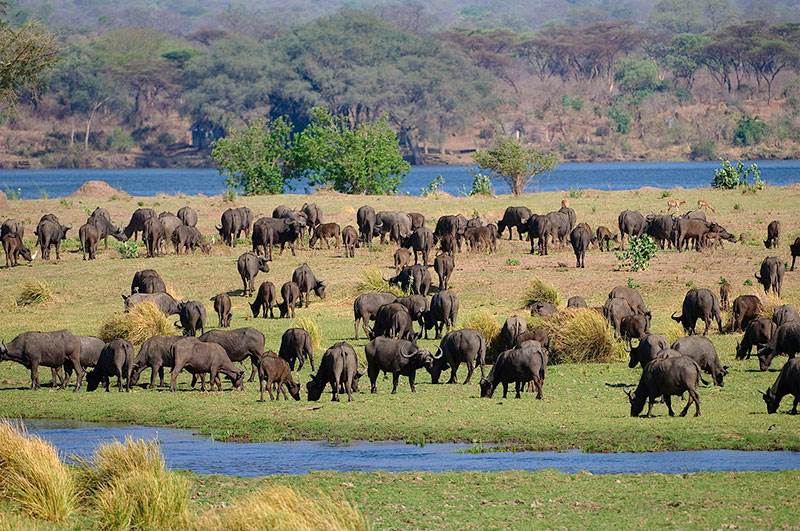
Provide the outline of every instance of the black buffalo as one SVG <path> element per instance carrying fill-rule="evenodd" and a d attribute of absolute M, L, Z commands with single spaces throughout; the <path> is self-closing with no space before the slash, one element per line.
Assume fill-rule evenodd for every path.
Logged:
<path fill-rule="evenodd" d="M 275 285 L 272 282 L 266 281 L 260 285 L 254 301 L 250 305 L 253 316 L 255 319 L 261 312 L 263 318 L 267 318 L 267 314 L 269 311 L 269 317 L 274 319 L 274 308 L 277 304 L 277 298 Z"/>
<path fill-rule="evenodd" d="M 450 369 L 450 377 L 447 383 L 452 384 L 457 383 L 457 371 L 461 363 L 466 364 L 468 372 L 463 384 L 469 384 L 477 362 L 483 379 L 484 375 L 486 356 L 486 343 L 484 338 L 478 330 L 472 329 L 462 329 L 448 334 L 441 340 L 440 347 L 441 357 L 435 359 L 433 366 L 429 371 L 432 378 L 432 383 L 438 384 L 442 370 Z"/>
<path fill-rule="evenodd" d="M 371 393 L 377 393 L 377 379 L 380 372 L 391 373 L 393 378 L 392 394 L 396 393 L 400 375 L 407 376 L 412 393 L 416 390 L 415 381 L 416 371 L 421 368 L 432 369 L 436 357 L 428 350 L 417 347 L 415 343 L 406 340 L 381 337 L 376 337 L 365 346 L 365 353 L 368 366 L 367 370 L 371 385 Z"/>
<path fill-rule="evenodd" d="M 777 328 L 768 344 L 758 352 L 759 364 L 760 371 L 766 371 L 769 367 L 773 358 L 777 355 L 787 355 L 792 359 L 800 350 L 800 322 L 790 322 L 784 324 Z"/>
<path fill-rule="evenodd" d="M 152 269 L 146 269 L 135 273 L 131 285 L 131 294 L 140 293 L 166 293 L 166 287 L 164 282 L 158 272 Z"/>
<path fill-rule="evenodd" d="M 134 211 L 128 224 L 123 231 L 125 237 L 129 239 L 132 237 L 136 240 L 138 239 L 138 233 L 143 232 L 145 223 L 148 219 L 156 217 L 156 211 L 150 208 L 140 208 Z"/>
<path fill-rule="evenodd" d="M 713 344 L 709 339 L 699 336 L 690 336 L 677 339 L 670 348 L 679 352 L 684 356 L 691 358 L 697 363 L 701 370 L 709 374 L 712 378 L 715 385 L 722 387 L 724 384 L 723 378 L 727 375 L 727 367 L 723 366 L 720 360 Z"/>
<path fill-rule="evenodd" d="M 782 282 L 785 271 L 785 266 L 783 260 L 778 257 L 766 257 L 763 261 L 760 267 L 760 274 L 753 275 L 763 287 L 766 294 L 771 290 L 779 297 L 781 294 Z"/>
<path fill-rule="evenodd" d="M 227 328 L 230 326 L 230 322 L 232 318 L 231 305 L 231 298 L 225 293 L 220 293 L 210 300 L 214 303 L 214 309 L 218 316 L 218 326 L 221 328 Z"/>
<path fill-rule="evenodd" d="M 14 361 L 30 369 L 32 390 L 39 389 L 39 382 L 38 367 L 42 366 L 57 370 L 63 367 L 68 360 L 75 369 L 77 376 L 75 391 L 80 389 L 84 375 L 80 360 L 81 344 L 79 338 L 65 330 L 50 332 L 26 332 L 19 335 L 8 344 L 0 342 L 0 361 Z M 62 388 L 66 388 L 66 379 L 62 383 Z"/>
<path fill-rule="evenodd" d="M 787 395 L 792 395 L 794 398 L 793 404 L 790 414 L 795 415 L 798 413 L 797 408 L 800 401 L 800 359 L 792 358 L 785 363 L 778 376 L 775 382 L 766 392 L 762 393 L 769 414 L 776 413 L 782 399 Z"/>
<path fill-rule="evenodd" d="M 435 338 L 440 339 L 442 330 L 445 326 L 448 333 L 455 324 L 457 318 L 459 307 L 459 300 L 457 294 L 451 290 L 445 290 L 436 293 L 431 299 L 430 308 L 425 315 L 425 337 L 427 340 L 427 331 L 435 328 Z"/>
<path fill-rule="evenodd" d="M 164 368 L 172 368 L 174 364 L 174 360 L 171 349 L 174 344 L 183 338 L 179 336 L 154 336 L 143 343 L 133 364 L 132 377 L 131 385 L 136 385 L 140 375 L 143 370 L 149 367 L 151 370 L 151 376 L 149 388 L 154 388 L 155 384 L 156 374 L 159 378 L 159 386 L 164 387 Z"/>
<path fill-rule="evenodd" d="M 582 223 L 573 229 L 570 235 L 570 241 L 576 257 L 576 268 L 585 268 L 585 258 L 586 252 L 593 241 L 593 237 L 591 229 L 588 224 Z"/>
<path fill-rule="evenodd" d="M 372 292 L 362 294 L 356 297 L 353 304 L 354 326 L 354 335 L 357 340 L 359 336 L 359 323 L 368 337 L 371 333 L 369 326 L 370 321 L 375 319 L 378 309 L 382 306 L 394 302 L 397 298 L 394 294 L 387 292 Z"/>
<path fill-rule="evenodd" d="M 254 290 L 254 280 L 259 271 L 266 273 L 269 272 L 269 266 L 266 258 L 260 257 L 251 252 L 245 252 L 237 259 L 237 268 L 243 283 L 243 296 L 252 295 Z"/>
<path fill-rule="evenodd" d="M 629 363 L 629 368 L 635 368 L 638 363 L 643 369 L 652 361 L 655 359 L 659 352 L 668 348 L 669 344 L 666 337 L 662 335 L 653 334 L 649 334 L 639 340 L 638 344 L 629 351 L 630 356 Z"/>
<path fill-rule="evenodd" d="M 548 360 L 547 350 L 539 343 L 535 341 L 527 341 L 518 347 L 504 351 L 499 354 L 492 369 L 486 378 L 482 378 L 480 382 L 481 397 L 491 398 L 497 386 L 503 384 L 503 399 L 507 398 L 508 384 L 515 383 L 515 398 L 521 398 L 521 393 L 526 383 L 533 382 L 536 390 L 536 399 L 543 399 L 542 392 Z"/>
<path fill-rule="evenodd" d="M 759 298 L 754 295 L 740 295 L 734 300 L 732 305 L 733 331 L 744 331 L 752 320 L 757 318 L 763 307 Z"/>
<path fill-rule="evenodd" d="M 764 318 L 757 318 L 750 321 L 746 329 L 741 342 L 737 342 L 736 349 L 736 359 L 749 359 L 753 345 L 759 350 L 768 344 L 775 333 L 778 327 L 772 320 Z"/>
<path fill-rule="evenodd" d="M 620 235 L 620 248 L 624 250 L 626 236 L 629 238 L 633 236 L 640 236 L 647 230 L 647 223 L 645 217 L 638 211 L 625 210 L 618 215 L 618 224 Z"/>
<path fill-rule="evenodd" d="M 501 238 L 504 231 L 508 229 L 510 241 L 513 238 L 512 229 L 517 228 L 519 239 L 523 239 L 523 233 L 527 232 L 527 223 L 532 214 L 530 209 L 523 206 L 516 207 L 508 206 L 505 211 L 502 219 L 497 222 L 498 234 Z"/>
<path fill-rule="evenodd" d="M 300 306 L 308 306 L 309 302 L 308 296 L 311 290 L 321 299 L 325 299 L 326 286 L 325 282 L 317 279 L 313 272 L 306 262 L 295 269 L 292 275 L 292 281 L 298 286 L 300 293 Z"/>
<path fill-rule="evenodd" d="M 416 338 L 413 329 L 411 316 L 405 306 L 396 301 L 382 306 L 378 309 L 375 319 L 375 324 L 370 334 L 371 339 L 381 336 L 412 341 Z"/>
<path fill-rule="evenodd" d="M 178 304 L 176 300 L 170 295 L 166 293 L 136 293 L 130 296 L 122 295 L 125 311 L 129 311 L 133 307 L 144 302 L 149 302 L 153 304 L 166 316 L 174 315 L 179 313 Z"/>
<path fill-rule="evenodd" d="M 105 345 L 94 369 L 87 374 L 87 391 L 95 391 L 101 383 L 104 387 L 105 391 L 109 391 L 111 377 L 116 376 L 118 391 L 130 391 L 134 361 L 134 350 L 132 345 L 127 341 L 120 339 L 116 339 Z M 123 388 L 123 378 L 126 382 Z"/>
<path fill-rule="evenodd" d="M 330 347 L 323 355 L 317 373 L 313 374 L 306 386 L 309 401 L 318 401 L 326 385 L 330 384 L 332 392 L 332 401 L 339 401 L 340 388 L 344 388 L 348 396 L 348 401 L 352 401 L 352 393 L 357 389 L 358 367 L 357 355 L 351 346 L 346 342 L 339 342 Z"/>
<path fill-rule="evenodd" d="M 205 333 L 204 329 L 207 318 L 204 305 L 198 301 L 183 301 L 178 303 L 178 312 L 180 319 L 180 324 L 176 323 L 176 327 L 182 328 L 184 336 L 189 336 L 194 337 L 199 329 L 201 335 Z"/>
<path fill-rule="evenodd" d="M 294 282 L 290 281 L 283 284 L 281 288 L 281 295 L 283 300 L 278 306 L 281 318 L 285 318 L 289 317 L 294 318 L 295 314 L 295 308 L 299 302 L 301 296 L 299 286 Z"/>
<path fill-rule="evenodd" d="M 687 292 L 683 302 L 681 315 L 677 316 L 673 312 L 672 319 L 679 323 L 681 323 L 686 333 L 691 335 L 695 333 L 696 320 L 700 319 L 704 321 L 705 327 L 703 335 L 706 336 L 713 318 L 717 323 L 719 332 L 722 333 L 722 326 L 721 315 L 718 298 L 714 293 L 707 289 L 703 288 L 693 288 Z"/>
<path fill-rule="evenodd" d="M 373 207 L 366 205 L 359 207 L 357 214 L 357 224 L 359 228 L 360 238 L 363 242 L 367 244 L 371 243 L 375 229 L 376 221 L 377 223 L 376 213 Z"/>
<path fill-rule="evenodd" d="M 298 361 L 298 371 L 302 369 L 305 359 L 308 358 L 313 372 L 314 366 L 313 352 L 310 335 L 307 331 L 301 328 L 289 328 L 282 334 L 279 352 L 279 356 L 287 362 L 291 370 L 295 371 L 295 362 Z"/>
<path fill-rule="evenodd" d="M 656 359 L 645 366 L 636 390 L 628 395 L 631 407 L 630 414 L 633 417 L 639 416 L 644 408 L 645 402 L 649 402 L 647 416 L 652 416 L 652 409 L 657 397 L 663 397 L 663 402 L 667 405 L 670 416 L 674 416 L 671 404 L 671 397 L 688 392 L 689 398 L 680 416 L 685 416 L 691 404 L 695 403 L 695 416 L 700 416 L 700 401 L 698 391 L 701 370 L 698 364 L 691 358 L 674 351 L 666 350 Z"/>
<path fill-rule="evenodd" d="M 241 388 L 243 383 L 244 371 L 233 364 L 222 345 L 211 342 L 205 342 L 191 337 L 182 339 L 172 345 L 171 350 L 174 363 L 171 373 L 171 381 L 170 388 L 174 393 L 177 389 L 177 376 L 184 369 L 196 376 L 200 376 L 201 390 L 205 390 L 204 374 L 210 374 L 210 385 L 212 392 L 215 386 L 221 391 L 221 384 L 218 377 L 220 372 L 226 375 L 231 381 L 235 388 Z"/>
<path fill-rule="evenodd" d="M 219 344 L 224 349 L 231 361 L 236 362 L 242 362 L 249 357 L 254 368 L 257 366 L 259 356 L 264 352 L 265 338 L 261 332 L 252 328 L 241 328 L 232 330 L 213 330 L 204 334 L 199 337 L 200 341 Z M 255 368 L 250 377 L 250 381 L 253 381 L 255 374 Z"/>
<path fill-rule="evenodd" d="M 438 254 L 434 260 L 434 268 L 439 280 L 439 289 L 440 291 L 448 289 L 449 280 L 454 270 L 455 266 L 453 257 L 449 254 Z"/>

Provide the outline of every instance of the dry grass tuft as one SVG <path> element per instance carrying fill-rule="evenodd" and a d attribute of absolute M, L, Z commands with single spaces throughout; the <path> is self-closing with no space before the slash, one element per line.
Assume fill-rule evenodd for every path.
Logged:
<path fill-rule="evenodd" d="M 178 330 L 170 320 L 151 302 L 146 301 L 133 307 L 126 313 L 115 313 L 107 318 L 99 330 L 98 337 L 107 342 L 116 339 L 124 339 L 138 346 L 151 337 L 158 335 L 162 336 L 177 335 Z"/>
<path fill-rule="evenodd" d="M 195 529 L 207 531 L 270 531 L 316 529 L 324 529 L 330 531 L 362 531 L 371 528 L 361 512 L 347 501 L 332 499 L 322 495 L 313 498 L 302 496 L 289 487 L 278 486 L 263 489 L 246 496 L 233 505 L 225 508 L 214 508 L 207 511 L 199 518 L 195 525 Z"/>
<path fill-rule="evenodd" d="M 386 279 L 384 279 L 380 270 L 376 268 L 366 269 L 362 271 L 361 279 L 357 285 L 357 291 L 359 294 L 367 292 L 390 292 L 397 296 L 404 296 L 405 294 L 398 286 L 390 285 Z"/>
<path fill-rule="evenodd" d="M 539 301 L 549 302 L 557 306 L 561 305 L 563 302 L 561 297 L 556 288 L 537 277 L 534 277 L 531 281 L 525 293 L 523 303 L 525 307 L 531 306 L 534 302 Z"/>
<path fill-rule="evenodd" d="M 160 473 L 166 468 L 158 445 L 155 441 L 134 440 L 127 437 L 124 443 L 116 442 L 103 445 L 97 448 L 91 460 L 78 459 L 77 477 L 78 489 L 82 496 L 89 497 L 136 470 L 144 471 L 154 474 Z"/>
<path fill-rule="evenodd" d="M 653 332 L 654 333 L 662 335 L 666 337 L 670 346 L 678 339 L 685 336 L 685 332 L 683 329 L 682 325 L 678 324 L 677 322 L 671 321 L 664 326 Z"/>
<path fill-rule="evenodd" d="M 69 469 L 61 462 L 55 448 L 51 445 L 38 437 L 28 435 L 24 428 L 3 419 L 0 423 L 0 496 L 19 504 L 25 512 L 34 518 L 52 521 L 65 521 L 75 509 L 75 483 Z"/>
<path fill-rule="evenodd" d="M 786 303 L 779 296 L 772 292 L 766 293 L 762 291 L 756 294 L 761 301 L 762 307 L 759 313 L 759 316 L 771 319 L 775 308 Z"/>
<path fill-rule="evenodd" d="M 20 292 L 15 301 L 17 306 L 25 306 L 42 305 L 51 301 L 53 297 L 53 292 L 51 287 L 46 281 L 33 281 L 24 284 Z"/>
<path fill-rule="evenodd" d="M 316 322 L 311 317 L 297 317 L 291 326 L 295 328 L 300 328 L 306 331 L 310 337 L 312 349 L 315 352 L 319 352 L 322 342 L 321 332 Z"/>
<path fill-rule="evenodd" d="M 601 314 L 591 309 L 565 309 L 560 310 L 550 318 L 541 323 L 546 328 L 550 339 L 551 353 L 551 362 L 555 363 L 570 362 L 574 363 L 589 362 L 609 362 L 624 358 L 625 353 L 622 342 L 616 339 L 613 331 Z"/>
<path fill-rule="evenodd" d="M 487 348 L 487 354 L 496 354 L 500 335 L 501 326 L 494 315 L 487 310 L 482 310 L 469 315 L 460 322 L 459 328 L 469 328 L 478 330 L 485 339 Z"/>

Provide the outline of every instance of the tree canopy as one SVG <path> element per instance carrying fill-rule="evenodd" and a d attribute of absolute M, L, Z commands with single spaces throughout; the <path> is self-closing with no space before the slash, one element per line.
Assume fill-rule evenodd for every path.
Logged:
<path fill-rule="evenodd" d="M 526 187 L 533 179 L 537 175 L 555 168 L 558 162 L 556 155 L 552 153 L 543 153 L 533 146 L 527 145 L 512 137 L 503 137 L 498 140 L 492 148 L 485 150 L 479 150 L 473 156 L 474 162 L 483 169 L 491 172 L 493 178 L 499 178 L 508 183 L 514 195 L 519 195 L 523 193 Z"/>

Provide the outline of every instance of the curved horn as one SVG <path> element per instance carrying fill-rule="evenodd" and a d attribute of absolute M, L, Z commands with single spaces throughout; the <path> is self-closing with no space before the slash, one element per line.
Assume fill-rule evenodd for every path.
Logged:
<path fill-rule="evenodd" d="M 38 252 L 39 251 L 35 251 L 32 255 L 31 261 L 32 259 L 32 261 L 36 259 Z"/>
<path fill-rule="evenodd" d="M 435 359 L 439 359 L 443 357 L 443 352 L 441 348 L 442 347 L 437 347 L 437 351 L 438 355 L 434 354 L 433 357 Z"/>
<path fill-rule="evenodd" d="M 406 354 L 406 350 L 403 346 L 403 348 L 401 348 L 400 353 L 403 357 L 407 358 L 411 358 L 415 355 L 417 351 L 416 350 L 412 353 L 410 354 Z"/>
<path fill-rule="evenodd" d="M 215 225 L 216 230 L 220 231 L 224 228 L 220 225 Z"/>

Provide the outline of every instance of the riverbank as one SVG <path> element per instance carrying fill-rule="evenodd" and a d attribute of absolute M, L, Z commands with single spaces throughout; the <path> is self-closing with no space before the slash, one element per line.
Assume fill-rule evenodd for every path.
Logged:
<path fill-rule="evenodd" d="M 702 417 L 669 419 L 662 405 L 656 406 L 654 419 L 630 418 L 624 387 L 636 385 L 641 369 L 628 369 L 626 360 L 601 364 L 564 364 L 548 368 L 543 402 L 526 395 L 520 400 L 479 399 L 477 372 L 470 385 L 432 385 L 426 372 L 419 372 L 417 393 L 411 394 L 403 377 L 397 395 L 390 395 L 390 381 L 378 378 L 378 395 L 369 394 L 365 379 L 353 402 L 331 403 L 325 394 L 320 402 L 257 402 L 256 385 L 247 384 L 245 392 L 191 393 L 183 376 L 179 393 L 138 389 L 131 393 L 79 393 L 28 389 L 29 375 L 24 367 L 8 362 L 0 363 L 0 416 L 15 418 L 54 418 L 192 428 L 219 439 L 261 441 L 300 440 L 381 440 L 501 443 L 535 450 L 579 448 L 588 451 L 638 451 L 710 448 L 800 450 L 800 423 L 786 412 L 791 406 L 787 398 L 778 415 L 768 415 L 759 393 L 774 382 L 777 372 L 758 372 L 756 360 L 735 361 L 734 349 L 742 334 L 719 335 L 714 327 L 710 336 L 724 364 L 731 366 L 725 387 L 701 387 Z M 572 249 L 555 250 L 548 256 L 530 256 L 528 242 L 501 240 L 497 255 L 459 253 L 451 285 L 461 299 L 459 324 L 476 315 L 488 313 L 500 324 L 511 314 L 525 315 L 521 298 L 533 276 L 553 285 L 564 298 L 583 295 L 591 306 L 601 305 L 614 285 L 638 285 L 653 313 L 653 331 L 675 336 L 675 326 L 668 316 L 678 309 L 689 286 L 716 288 L 721 276 L 731 281 L 735 295 L 757 293 L 752 274 L 767 253 L 789 258 L 788 244 L 800 235 L 800 223 L 796 215 L 800 194 L 798 187 L 771 187 L 752 196 L 735 191 L 645 189 L 622 192 L 587 191 L 568 197 L 581 222 L 615 227 L 618 213 L 627 207 L 645 212 L 664 210 L 668 199 L 686 200 L 686 209 L 703 197 L 718 211 L 709 215 L 745 241 L 700 253 L 659 252 L 646 272 L 619 271 L 616 256 L 590 249 L 584 270 L 575 270 Z M 5 324 L 1 337 L 6 342 L 23 331 L 67 328 L 78 334 L 97 334 L 104 319 L 123 308 L 120 293 L 127 291 L 134 271 L 155 267 L 178 298 L 204 301 L 212 324 L 217 323 L 208 299 L 219 292 L 233 293 L 233 327 L 252 326 L 266 335 L 268 348 L 277 350 L 281 335 L 294 321 L 285 319 L 253 319 L 236 270 L 236 257 L 250 247 L 246 244 L 232 249 L 216 243 L 209 255 L 124 259 L 113 249 L 101 251 L 96 261 L 84 262 L 78 252 L 63 251 L 61 260 L 0 271 L 0 318 Z M 26 221 L 26 239 L 42 213 L 54 212 L 75 231 L 97 205 L 108 209 L 116 223 L 123 223 L 138 206 L 173 212 L 188 203 L 199 212 L 201 233 L 211 235 L 223 209 L 247 204 L 257 215 L 268 214 L 279 204 L 298 206 L 311 199 L 323 209 L 326 221 L 353 225 L 356 208 L 367 202 L 377 209 L 419 211 L 430 220 L 445 213 L 477 214 L 497 221 L 508 204 L 525 204 L 538 213 L 555 210 L 566 193 L 547 192 L 515 198 L 461 198 L 355 197 L 329 193 L 243 198 L 231 204 L 220 197 L 160 197 L 10 201 L 4 215 Z M 338 249 L 276 253 L 269 272 L 256 277 L 280 285 L 305 261 L 328 286 L 325 301 L 312 296 L 310 307 L 298 309 L 297 315 L 314 320 L 320 328 L 323 349 L 337 341 L 349 341 L 363 359 L 364 338 L 353 340 L 352 303 L 365 270 L 378 269 L 385 278 L 391 275 L 394 246 L 375 246 L 372 250 L 358 249 L 355 259 L 346 260 Z M 34 280 L 46 282 L 53 290 L 52 302 L 38 306 L 18 306 L 13 302 L 23 285 Z M 767 252 L 762 245 L 767 223 L 774 218 L 783 222 L 781 248 Z M 800 302 L 799 273 L 787 273 L 783 286 L 783 302 Z M 308 365 L 296 377 L 305 384 L 311 374 Z M 434 350 L 439 341 L 423 340 L 421 344 Z M 49 371 L 41 370 L 43 382 L 49 381 Z"/>

